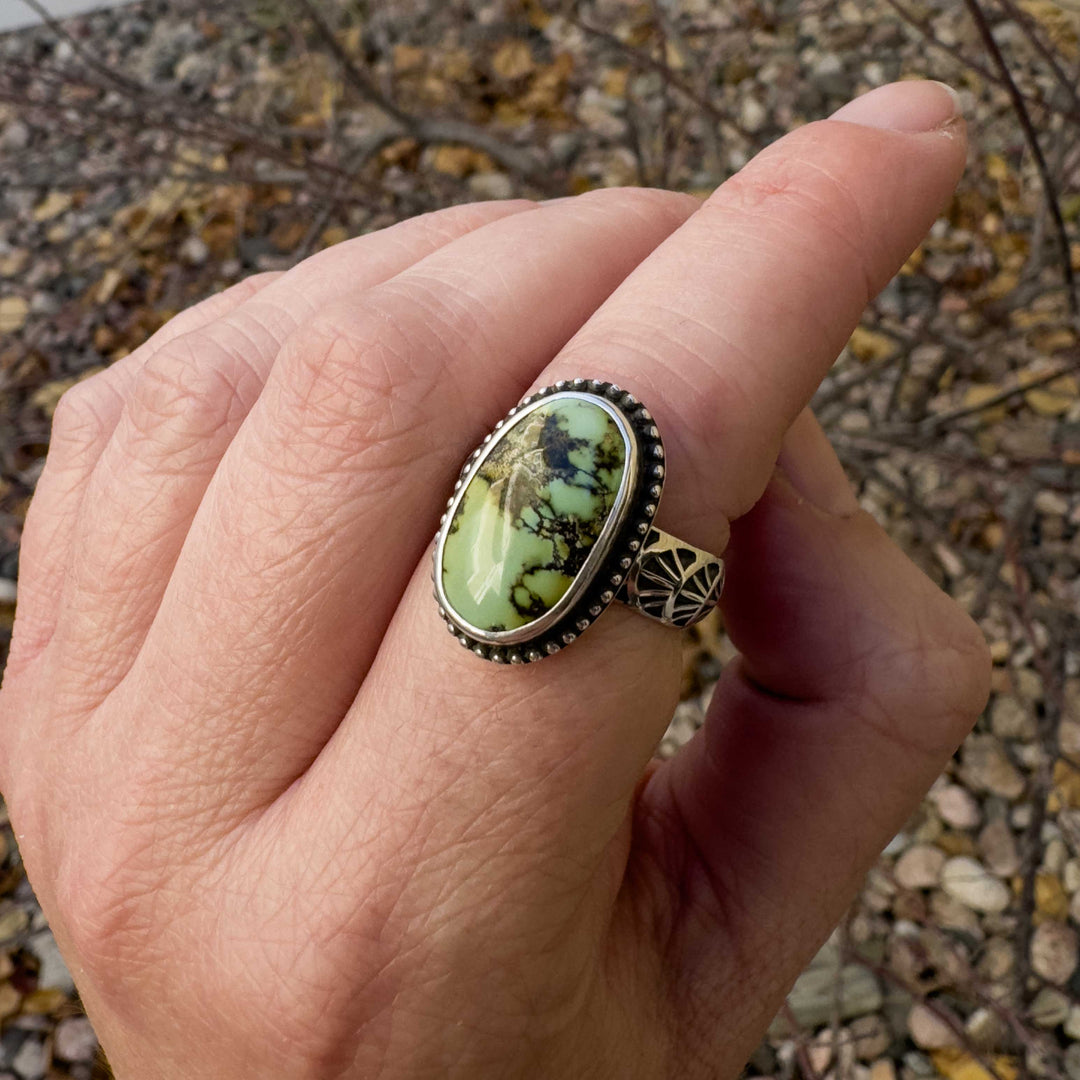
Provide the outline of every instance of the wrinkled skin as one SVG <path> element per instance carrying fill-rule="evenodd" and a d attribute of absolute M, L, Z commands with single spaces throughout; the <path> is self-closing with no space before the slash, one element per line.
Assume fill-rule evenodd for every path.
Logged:
<path fill-rule="evenodd" d="M 608 190 L 539 206 L 524 201 L 459 206 L 336 246 L 283 275 L 259 275 L 177 317 L 137 352 L 68 391 L 57 410 L 50 454 L 26 523 L 14 646 L 0 701 L 0 777 L 29 873 L 119 1079 L 169 1078 L 734 1077 L 800 969 L 839 918 L 880 848 L 907 817 L 984 705 L 990 667 L 978 630 L 862 513 L 806 403 L 872 296 L 899 267 L 949 197 L 966 158 L 963 125 L 933 83 L 888 86 L 776 143 L 705 202 L 662 191 Z M 725 670 L 703 730 L 675 760 L 649 762 L 678 697 L 680 636 L 617 605 L 570 650 L 519 670 L 479 662 L 447 635 L 429 591 L 430 542 L 459 464 L 487 430 L 529 388 L 580 375 L 614 380 L 649 404 L 668 442 L 669 478 L 659 523 L 698 546 L 727 551 L 726 623 L 742 655 Z"/>

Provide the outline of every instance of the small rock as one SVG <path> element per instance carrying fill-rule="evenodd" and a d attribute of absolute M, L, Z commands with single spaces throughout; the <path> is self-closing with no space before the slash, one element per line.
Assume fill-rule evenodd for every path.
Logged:
<path fill-rule="evenodd" d="M 1041 1028 L 1053 1028 L 1064 1022 L 1069 1015 L 1071 1003 L 1069 998 L 1059 990 L 1049 987 L 1044 987 L 1039 992 L 1030 1007 L 1030 1019 L 1037 1026 Z"/>
<path fill-rule="evenodd" d="M 1066 1037 L 1075 1040 L 1080 1041 L 1080 1004 L 1071 1005 L 1063 1026 L 1063 1030 Z"/>
<path fill-rule="evenodd" d="M 193 266 L 200 266 L 206 263 L 210 255 L 210 250 L 207 244 L 199 236 L 192 234 L 185 239 L 178 250 L 181 261 Z"/>
<path fill-rule="evenodd" d="M 472 175 L 468 181 L 470 192 L 475 198 L 487 200 L 506 200 L 512 198 L 514 193 L 513 182 L 506 174 L 497 172 L 480 172 Z"/>
<path fill-rule="evenodd" d="M 1010 1034 L 1008 1024 L 994 1011 L 984 1006 L 974 1010 L 965 1023 L 965 1032 L 975 1047 L 982 1050 L 994 1050 L 1000 1048 Z"/>
<path fill-rule="evenodd" d="M 936 1072 L 933 1063 L 927 1055 L 919 1051 L 909 1051 L 903 1055 L 903 1064 L 906 1070 L 917 1076 L 924 1077 L 936 1076 Z"/>
<path fill-rule="evenodd" d="M 1033 739 L 1036 734 L 1036 725 L 1033 712 L 1016 697 L 1006 694 L 998 694 L 995 699 L 990 711 L 991 725 L 994 735 L 1004 739 Z"/>
<path fill-rule="evenodd" d="M 980 854 L 987 868 L 998 877 L 1009 878 L 1020 870 L 1021 861 L 1016 840 L 1005 818 L 999 818 L 987 824 L 979 834 L 978 843 Z"/>
<path fill-rule="evenodd" d="M 958 829 L 968 829 L 977 827 L 981 820 L 981 812 L 977 801 L 967 790 L 956 784 L 944 785 L 940 790 L 931 793 L 931 797 L 935 803 L 942 818 L 950 827 Z"/>
<path fill-rule="evenodd" d="M 70 993 L 74 991 L 74 982 L 50 930 L 46 929 L 30 937 L 30 947 L 40 962 L 38 985 L 43 988 L 58 988 Z"/>
<path fill-rule="evenodd" d="M 1021 797 L 1025 789 L 1025 779 L 1009 758 L 999 740 L 994 735 L 971 735 L 965 742 L 961 753 L 962 759 L 961 771 L 968 784 L 977 790 L 984 790 L 1011 800 Z"/>
<path fill-rule="evenodd" d="M 7 604 L 15 604 L 17 596 L 17 589 L 16 582 L 5 578 L 0 578 L 0 603 Z"/>
<path fill-rule="evenodd" d="M 1068 860 L 1065 865 L 1062 872 L 1062 879 L 1065 889 L 1070 895 L 1080 890 L 1080 859 L 1073 858 Z"/>
<path fill-rule="evenodd" d="M 838 971 L 835 964 L 810 965 L 798 979 L 788 996 L 788 1004 L 796 1022 L 803 1028 L 817 1028 L 829 1022 L 836 1010 L 844 1020 L 876 1012 L 880 1009 L 883 999 L 881 989 L 875 976 L 861 964 L 846 965 Z"/>
<path fill-rule="evenodd" d="M 807 1048 L 807 1055 L 811 1066 L 815 1075 L 822 1076 L 832 1061 L 833 1055 L 833 1032 L 831 1028 L 826 1028 L 817 1034 Z"/>
<path fill-rule="evenodd" d="M 941 874 L 942 886 L 947 894 L 960 903 L 974 910 L 984 912 L 1001 912 L 1008 907 L 1010 900 L 1010 891 L 1002 882 L 991 876 L 979 862 L 969 856 L 957 856 L 946 863 Z"/>
<path fill-rule="evenodd" d="M 1070 1080 L 1080 1080 L 1080 1043 L 1074 1043 L 1065 1050 L 1063 1061 L 1066 1074 Z"/>
<path fill-rule="evenodd" d="M 20 119 L 15 118 L 6 125 L 0 138 L 0 150 L 18 152 L 26 149 L 29 144 L 31 132 L 27 124 Z"/>
<path fill-rule="evenodd" d="M 85 1017 L 77 1016 L 64 1019 L 57 1026 L 54 1037 L 54 1055 L 60 1060 L 70 1062 L 89 1061 L 93 1056 L 99 1043 L 89 1020 Z"/>
<path fill-rule="evenodd" d="M 28 914 L 23 908 L 11 905 L 0 911 L 0 943 L 14 939 L 28 927 L 30 919 Z"/>
<path fill-rule="evenodd" d="M 903 887 L 909 889 L 920 889 L 931 888 L 937 885 L 946 860 L 945 853 L 938 848 L 930 845 L 920 844 L 908 849 L 896 863 L 894 872 L 897 882 Z"/>
<path fill-rule="evenodd" d="M 932 1050 L 960 1045 L 960 1039 L 954 1029 L 934 1010 L 918 1002 L 912 1009 L 908 1017 L 908 1031 L 916 1045 L 925 1050 Z"/>
<path fill-rule="evenodd" d="M 870 1080 L 896 1080 L 896 1069 L 892 1060 L 887 1058 L 882 1058 L 872 1063 L 870 1067 Z"/>
<path fill-rule="evenodd" d="M 1035 929 L 1031 943 L 1031 963 L 1033 971 L 1048 982 L 1060 986 L 1068 982 L 1080 960 L 1080 944 L 1075 931 L 1063 922 L 1045 921 Z"/>
<path fill-rule="evenodd" d="M 44 1080 L 49 1064 L 45 1043 L 35 1038 L 30 1038 L 25 1041 L 11 1062 L 16 1074 L 24 1080 Z"/>
<path fill-rule="evenodd" d="M 740 123 L 748 132 L 755 133 L 761 130 L 765 125 L 768 118 L 768 111 L 753 95 L 746 95 L 742 101 L 740 111 Z"/>
<path fill-rule="evenodd" d="M 879 1015 L 869 1015 L 855 1018 L 850 1025 L 850 1033 L 857 1059 L 863 1061 L 872 1061 L 881 1057 L 887 1052 L 892 1040 L 892 1034 L 884 1018 Z"/>

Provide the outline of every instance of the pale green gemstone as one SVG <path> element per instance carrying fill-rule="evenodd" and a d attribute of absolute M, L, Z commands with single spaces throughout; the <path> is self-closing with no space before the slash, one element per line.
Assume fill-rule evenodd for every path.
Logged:
<path fill-rule="evenodd" d="M 509 426 L 467 486 L 449 526 L 443 550 L 441 570 L 443 593 L 456 616 L 486 632 L 511 630 L 526 625 L 550 610 L 565 595 L 601 534 L 622 484 L 627 448 L 621 429 L 612 416 L 600 405 L 587 400 L 566 398 L 546 402 Z"/>

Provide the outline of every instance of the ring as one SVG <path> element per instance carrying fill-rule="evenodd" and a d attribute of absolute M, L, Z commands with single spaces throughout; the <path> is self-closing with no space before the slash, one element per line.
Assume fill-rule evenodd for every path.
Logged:
<path fill-rule="evenodd" d="M 633 395 L 608 382 L 580 379 L 555 383 L 526 397 L 506 415 L 465 462 L 441 521 L 434 554 L 434 586 L 440 614 L 458 641 L 478 656 L 497 663 L 525 664 L 552 655 L 574 642 L 616 599 L 667 625 L 683 629 L 703 619 L 719 601 L 724 575 L 723 561 L 654 527 L 666 473 L 662 439 L 651 414 Z"/>

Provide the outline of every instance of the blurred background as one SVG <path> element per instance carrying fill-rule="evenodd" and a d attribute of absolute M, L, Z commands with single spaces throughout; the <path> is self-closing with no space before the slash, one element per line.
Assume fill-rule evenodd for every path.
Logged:
<path fill-rule="evenodd" d="M 63 390 L 132 350 L 179 310 L 253 272 L 287 267 L 315 251 L 418 213 L 466 200 L 566 195 L 608 185 L 652 185 L 705 194 L 786 130 L 825 115 L 855 94 L 899 77 L 939 77 L 960 89 L 973 137 L 968 171 L 946 215 L 869 310 L 814 403 L 866 507 L 910 555 L 981 623 L 994 653 L 993 695 L 987 712 L 911 821 L 889 846 L 844 921 L 801 978 L 748 1067 L 748 1075 L 821 1080 L 1017 1080 L 1028 1077 L 1080 1080 L 1080 328 L 1080 0 L 383 0 L 251 0 L 245 3 L 149 0 L 52 22 L 33 0 L 0 0 L 0 25 L 38 23 L 0 36 L 0 666 L 14 617 L 20 528 L 47 450 L 51 413 Z M 0 803 L 0 1080 L 110 1075 L 26 880 Z M 687 638 L 683 698 L 659 752 L 669 756 L 694 732 L 730 645 L 717 619 Z"/>

